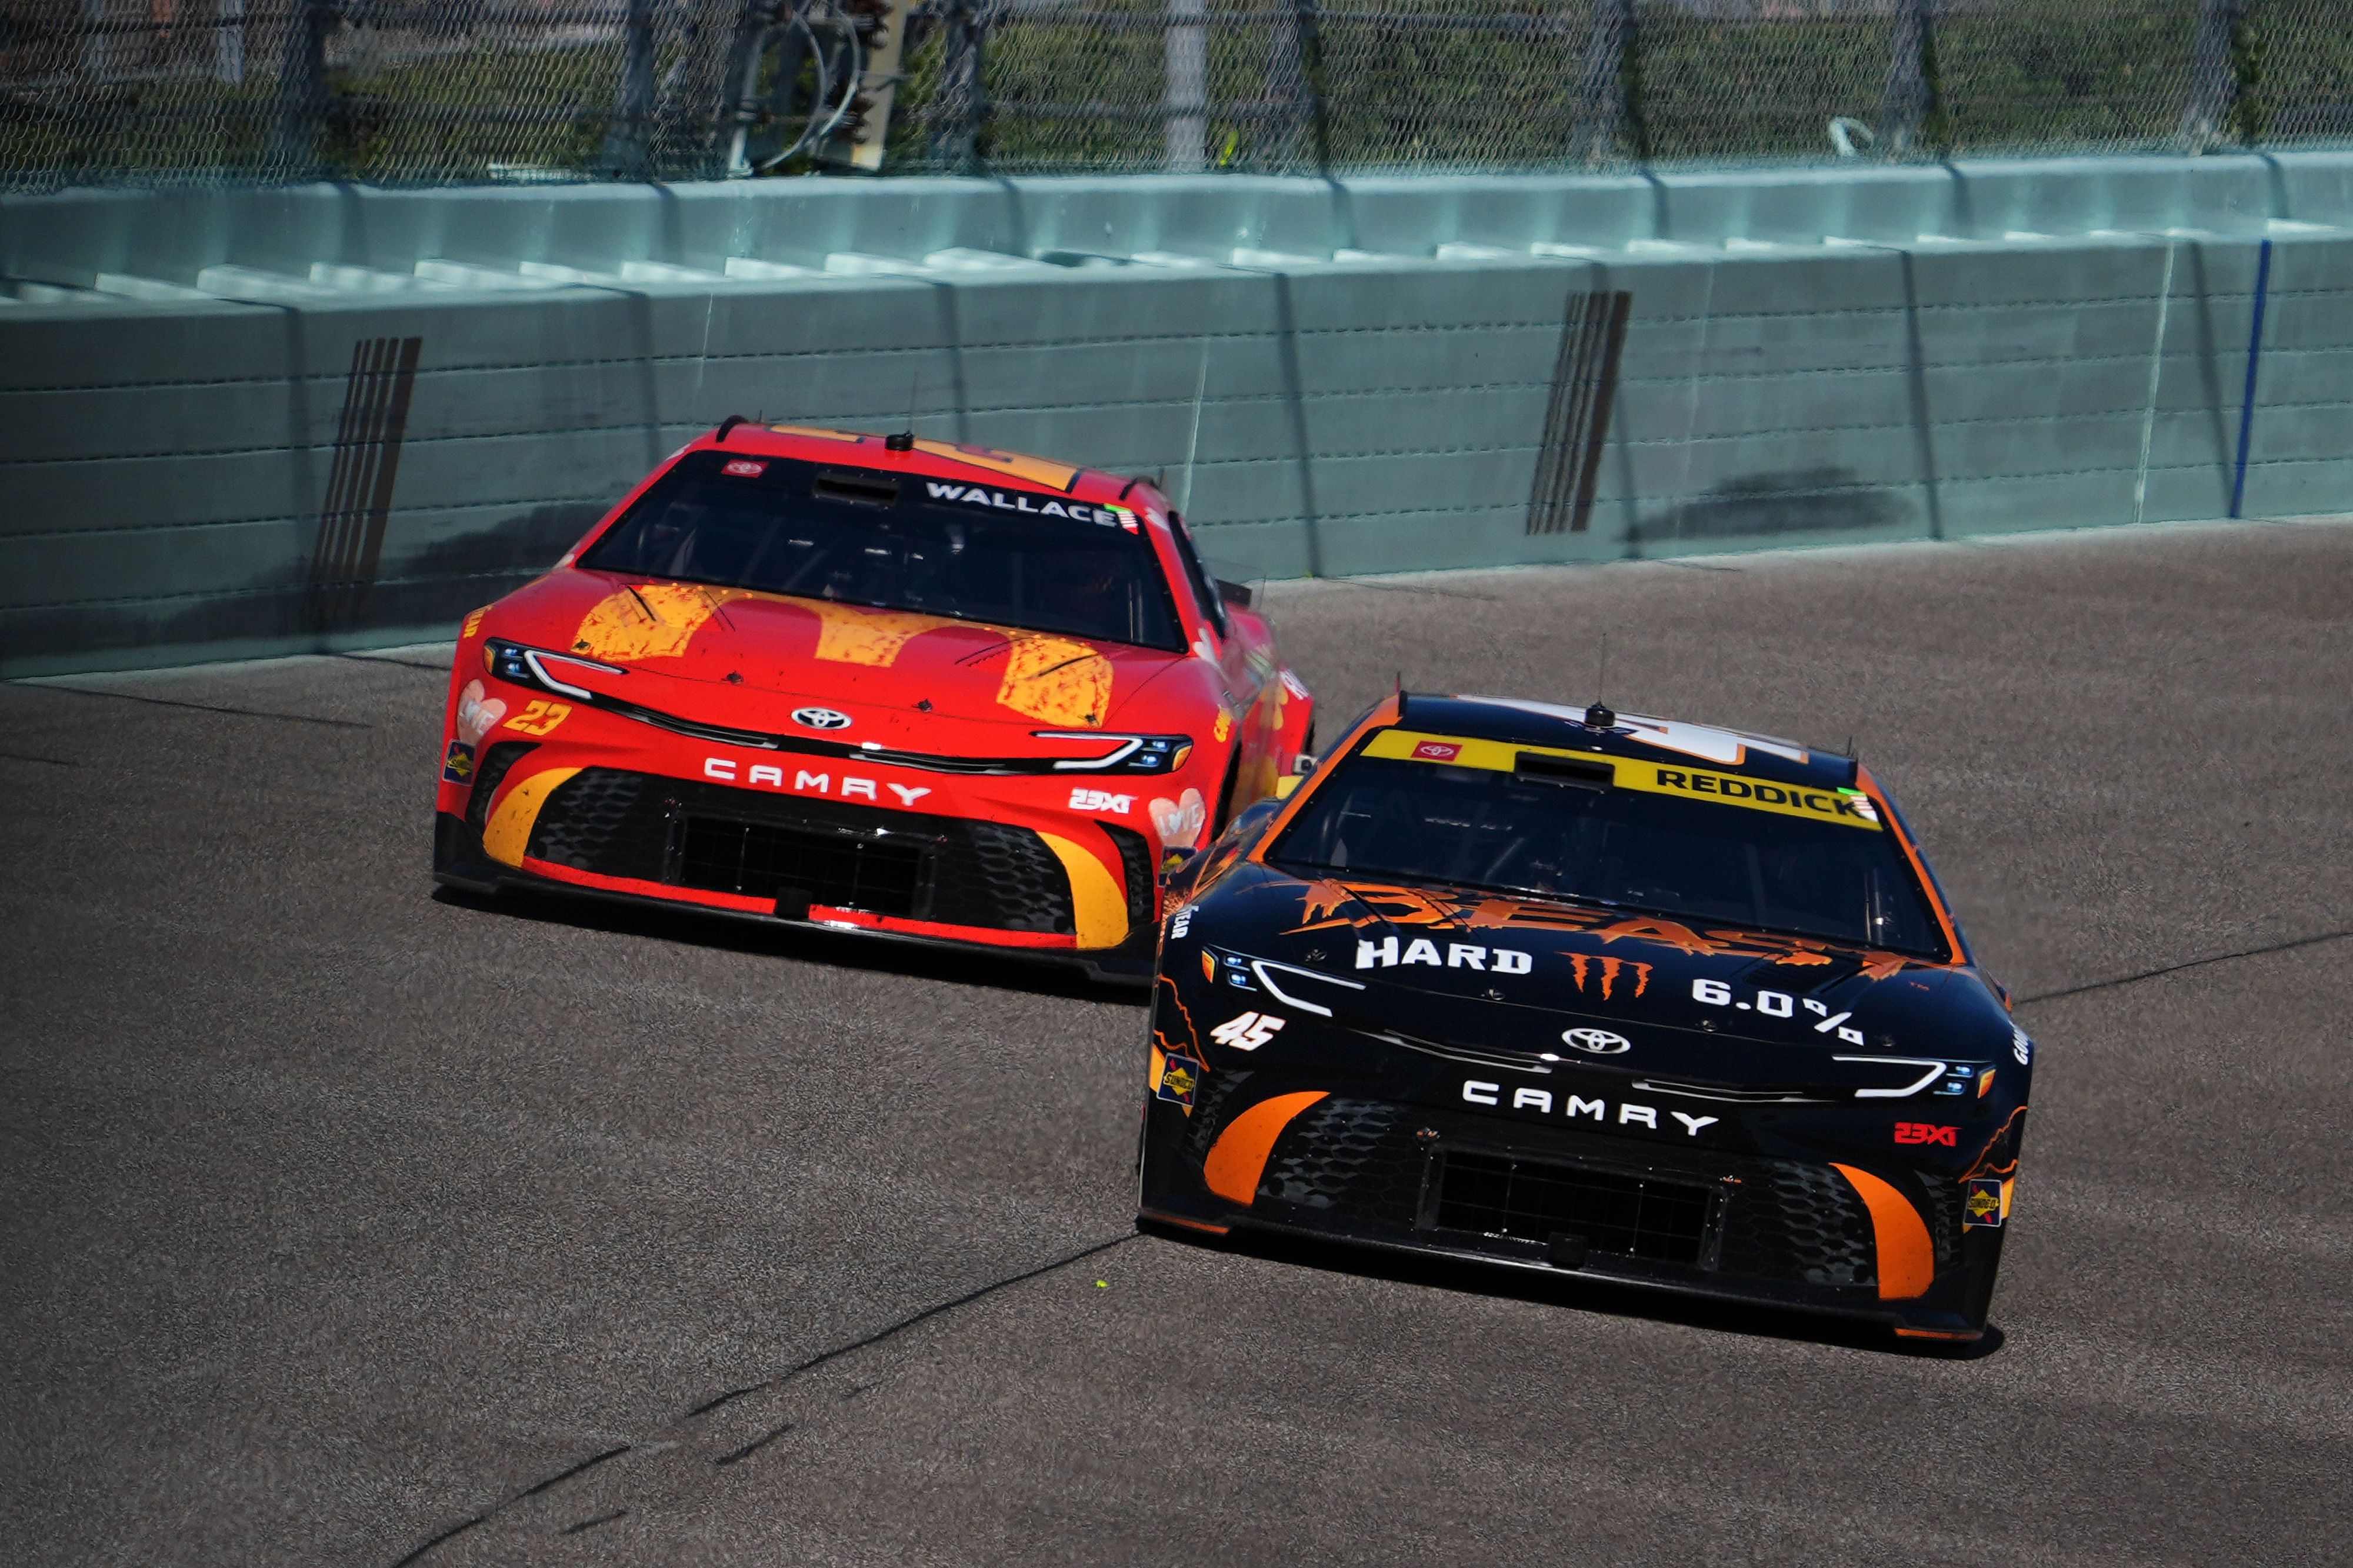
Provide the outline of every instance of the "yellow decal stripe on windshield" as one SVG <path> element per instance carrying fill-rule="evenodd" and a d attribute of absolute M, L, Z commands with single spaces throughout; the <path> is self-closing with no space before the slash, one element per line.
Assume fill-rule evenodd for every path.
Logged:
<path fill-rule="evenodd" d="M 1666 765 L 1587 752 L 1391 729 L 1376 735 L 1364 752 L 1368 756 L 1506 772 L 1515 771 L 1521 753 L 1563 758 L 1611 770 L 1615 787 L 1705 801 L 1880 831 L 1875 805 L 1864 795 L 1836 790 L 1813 789 L 1712 770 Z"/>

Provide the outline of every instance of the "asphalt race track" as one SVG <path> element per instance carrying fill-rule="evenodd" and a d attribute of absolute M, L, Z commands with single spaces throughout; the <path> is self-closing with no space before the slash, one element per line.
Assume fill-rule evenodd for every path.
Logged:
<path fill-rule="evenodd" d="M 2344 1563 L 2353 1510 L 2353 1090 L 2345 1021 L 2353 1016 L 2353 526 L 2307 522 L 1277 587 L 1277 622 L 1324 706 L 1325 733 L 1391 686 L 1588 698 L 1604 631 L 1613 703 L 1855 746 L 1903 799 L 2044 1058 L 1990 1347 L 1965 1359 L 1780 1317 L 1675 1307 L 1583 1285 L 1366 1262 L 1349 1254 L 1227 1252 L 1134 1232 L 1130 1169 L 1144 1060 L 1135 1002 L 1051 972 L 560 903 L 488 908 L 436 898 L 426 870 L 445 649 L 0 686 L 0 1558 L 11 1563 L 1466 1563 L 2276 1564 Z"/>

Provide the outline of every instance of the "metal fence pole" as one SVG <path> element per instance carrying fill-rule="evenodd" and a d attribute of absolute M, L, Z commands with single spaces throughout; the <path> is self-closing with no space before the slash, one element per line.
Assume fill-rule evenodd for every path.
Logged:
<path fill-rule="evenodd" d="M 1198 173 L 1207 166 L 1207 0 L 1167 0 L 1165 58 L 1166 168 L 1172 173 Z"/>
<path fill-rule="evenodd" d="M 929 117 L 933 128 L 927 154 L 931 161 L 965 174 L 976 171 L 980 162 L 981 132 L 987 115 L 984 73 L 986 43 L 990 19 L 976 0 L 950 0 L 942 20 L 945 32 L 940 82 Z"/>
<path fill-rule="evenodd" d="M 216 79 L 225 84 L 237 85 L 243 83 L 245 69 L 245 0 L 219 0 L 216 42 Z"/>
<path fill-rule="evenodd" d="M 1322 55 L 1318 0 L 1293 0 L 1291 30 L 1301 94 L 1294 101 L 1293 146 L 1303 137 L 1313 153 L 1315 169 L 1321 177 L 1330 178 L 1331 155 L 1324 63 Z"/>
<path fill-rule="evenodd" d="M 623 52 L 617 96 L 600 159 L 607 174 L 627 178 L 644 178 L 649 174 L 650 153 L 649 130 L 656 95 L 652 24 L 652 0 L 628 0 L 623 24 Z"/>
<path fill-rule="evenodd" d="M 2235 30 L 2243 23 L 2247 0 L 2201 0 L 2192 51 L 2190 100 L 2185 109 L 2179 130 L 2180 140 L 2191 150 L 2200 150 L 2235 141 L 2232 123 L 2241 89 L 2232 49 Z"/>
<path fill-rule="evenodd" d="M 1630 0 L 1594 0 L 1579 96 L 1579 111 L 1573 133 L 1571 155 L 1592 164 L 1615 157 L 1621 143 L 1627 101 L 1624 81 L 1626 53 L 1634 25 Z"/>
<path fill-rule="evenodd" d="M 1647 164 L 1652 152 L 1645 109 L 1641 42 L 1633 0 L 1594 0 L 1573 153 L 1589 163 L 1608 162 L 1625 151 Z"/>
<path fill-rule="evenodd" d="M 1922 142 L 1940 155 L 1949 151 L 1949 138 L 1935 49 L 1935 0 L 1902 0 L 1896 14 L 1884 89 L 1879 137 L 1890 155 L 1902 156 Z"/>
<path fill-rule="evenodd" d="M 338 25 L 337 0 L 299 0 L 287 33 L 280 69 L 276 122 L 269 152 L 269 162 L 280 174 L 298 179 L 316 178 L 321 169 L 320 143 L 327 116 L 327 86 L 324 47 L 327 36 Z"/>

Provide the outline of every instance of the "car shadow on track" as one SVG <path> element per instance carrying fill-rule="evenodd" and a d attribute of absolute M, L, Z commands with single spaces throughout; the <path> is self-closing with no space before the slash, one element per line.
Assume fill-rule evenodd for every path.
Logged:
<path fill-rule="evenodd" d="M 1920 1359 L 1976 1361 L 1996 1354 L 2005 1342 L 2001 1330 L 1989 1323 L 1982 1339 L 1969 1344 L 1900 1339 L 1883 1325 L 1820 1314 L 1673 1295 L 1618 1284 L 1592 1276 L 1544 1272 L 1440 1257 L 1429 1257 L 1312 1238 L 1245 1231 L 1218 1239 L 1142 1220 L 1137 1228 L 1150 1236 L 1207 1250 L 1233 1253 L 1282 1264 L 1422 1287 L 1752 1336 L 1785 1339 Z"/>
<path fill-rule="evenodd" d="M 1147 984 L 1118 984 L 1095 979 L 1071 963 L 1028 958 L 1016 950 L 971 952 L 789 925 L 656 908 L 643 904 L 511 888 L 491 896 L 442 885 L 431 893 L 435 901 L 451 907 L 522 920 L 831 966 L 1088 1001 L 1143 1006 L 1151 997 Z"/>

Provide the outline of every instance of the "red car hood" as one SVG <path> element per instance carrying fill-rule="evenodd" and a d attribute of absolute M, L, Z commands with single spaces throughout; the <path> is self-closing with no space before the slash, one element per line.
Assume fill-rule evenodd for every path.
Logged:
<path fill-rule="evenodd" d="M 913 613 L 707 586 L 562 570 L 528 587 L 501 605 L 491 634 L 624 668 L 628 677 L 592 677 L 574 666 L 559 666 L 563 679 L 690 720 L 773 731 L 788 729 L 794 710 L 818 705 L 843 710 L 858 721 L 841 739 L 892 742 L 925 732 L 934 750 L 964 724 L 1075 731 L 1112 726 L 1141 689 L 1189 655 Z M 1007 738 L 1000 731 L 987 745 L 1002 748 Z"/>

